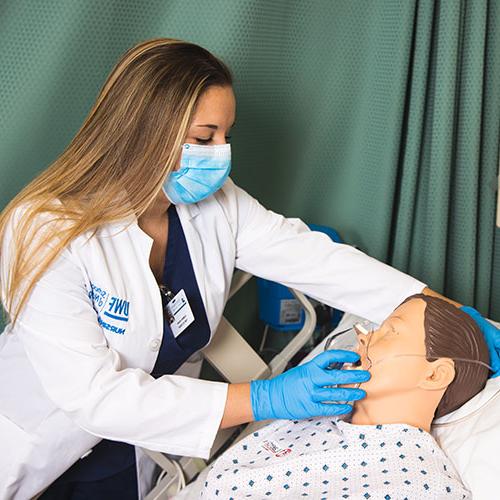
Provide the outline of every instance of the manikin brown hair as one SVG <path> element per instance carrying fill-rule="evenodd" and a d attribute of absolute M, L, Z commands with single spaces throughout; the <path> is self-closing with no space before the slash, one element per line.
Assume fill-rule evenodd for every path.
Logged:
<path fill-rule="evenodd" d="M 487 364 L 490 362 L 488 349 L 482 333 L 476 322 L 467 314 L 443 299 L 422 294 L 416 294 L 407 298 L 403 303 L 416 299 L 422 299 L 426 304 L 424 315 L 425 341 L 427 360 L 431 362 L 439 358 L 459 358 L 480 361 Z M 489 371 L 486 367 L 476 363 L 454 360 L 455 376 L 442 398 L 436 410 L 435 418 L 445 415 L 460 407 L 483 389 L 489 376 Z"/>

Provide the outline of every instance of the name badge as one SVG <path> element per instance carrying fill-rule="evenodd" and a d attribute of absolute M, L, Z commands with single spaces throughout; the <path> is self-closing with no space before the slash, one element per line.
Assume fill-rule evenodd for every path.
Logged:
<path fill-rule="evenodd" d="M 194 322 L 194 316 L 188 301 L 184 289 L 177 293 L 173 299 L 168 302 L 166 309 L 170 327 L 175 338 L 179 336 L 188 326 Z"/>

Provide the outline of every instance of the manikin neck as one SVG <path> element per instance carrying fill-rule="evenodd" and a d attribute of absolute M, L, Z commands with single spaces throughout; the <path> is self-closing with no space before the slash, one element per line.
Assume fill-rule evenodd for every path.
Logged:
<path fill-rule="evenodd" d="M 355 403 L 352 415 L 351 423 L 355 425 L 366 425 L 393 424 L 397 423 L 410 425 L 424 430 L 429 432 L 435 411 L 445 391 L 427 391 L 417 388 L 403 393 L 391 394 L 380 397 L 371 396 Z"/>

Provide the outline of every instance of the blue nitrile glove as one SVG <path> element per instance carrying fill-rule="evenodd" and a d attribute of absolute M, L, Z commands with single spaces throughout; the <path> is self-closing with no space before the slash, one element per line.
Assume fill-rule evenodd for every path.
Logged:
<path fill-rule="evenodd" d="M 369 381 L 370 375 L 368 371 L 356 370 L 328 370 L 328 366 L 334 363 L 353 363 L 359 360 L 359 355 L 351 351 L 335 350 L 330 350 L 321 353 L 307 363 L 293 368 L 269 380 L 255 380 L 251 382 L 251 404 L 255 420 L 278 419 L 302 419 L 317 416 L 330 416 L 344 414 L 351 411 L 352 407 L 347 404 L 332 404 L 323 402 L 360 400 L 367 394 L 362 389 L 325 387 L 335 385 L 354 384 Z"/>
<path fill-rule="evenodd" d="M 468 306 L 463 306 L 459 308 L 468 314 L 476 321 L 482 332 L 489 350 L 490 358 L 490 364 L 493 372 L 490 378 L 496 377 L 500 375 L 500 330 L 484 318 L 482 316 L 476 309 Z"/>

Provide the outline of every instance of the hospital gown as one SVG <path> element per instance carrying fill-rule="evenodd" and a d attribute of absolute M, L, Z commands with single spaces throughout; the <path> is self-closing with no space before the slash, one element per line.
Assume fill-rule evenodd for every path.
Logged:
<path fill-rule="evenodd" d="M 215 461 L 207 476 L 201 496 L 205 499 L 281 498 L 346 499 L 376 500 L 407 499 L 470 499 L 470 495 L 461 482 L 450 461 L 430 434 L 412 426 L 400 424 L 376 425 L 353 425 L 344 421 L 327 418 L 317 418 L 304 421 L 278 420 L 238 442 Z"/>

